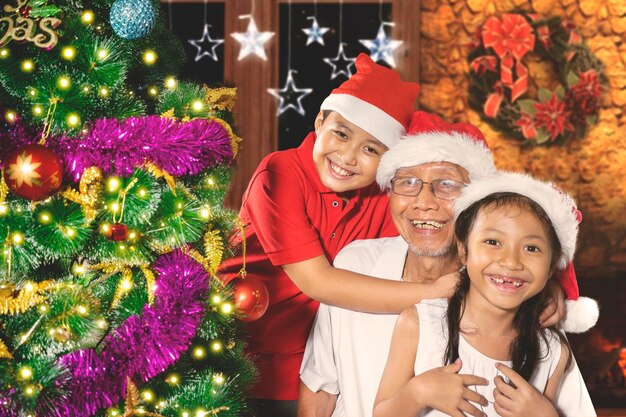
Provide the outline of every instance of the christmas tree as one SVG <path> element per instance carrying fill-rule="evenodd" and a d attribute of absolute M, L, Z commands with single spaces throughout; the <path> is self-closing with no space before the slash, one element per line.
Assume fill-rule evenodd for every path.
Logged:
<path fill-rule="evenodd" d="M 209 88 L 175 78 L 184 61 L 181 46 L 167 29 L 155 0 L 13 0 L 0 11 L 0 110 L 4 119 L 0 127 L 0 297 L 0 416 L 223 416 L 239 416 L 246 410 L 244 390 L 255 374 L 245 354 L 232 291 L 214 276 L 218 265 L 228 254 L 225 243 L 231 230 L 237 230 L 236 217 L 222 206 L 239 140 L 233 132 L 231 112 L 236 96 L 235 88 Z"/>

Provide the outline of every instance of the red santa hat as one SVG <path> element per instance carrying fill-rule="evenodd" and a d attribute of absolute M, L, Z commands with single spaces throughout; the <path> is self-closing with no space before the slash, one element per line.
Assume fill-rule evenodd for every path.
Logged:
<path fill-rule="evenodd" d="M 420 89 L 418 83 L 402 81 L 398 73 L 375 63 L 368 55 L 361 53 L 355 61 L 356 73 L 332 92 L 324 101 L 321 106 L 321 110 L 330 110 L 338 112 L 343 117 L 367 132 L 389 147 L 395 145 L 406 132 L 409 125 L 414 108 L 414 104 Z"/>
<path fill-rule="evenodd" d="M 464 188 L 462 196 L 455 200 L 455 211 L 457 216 L 471 205 L 492 194 L 503 192 L 515 193 L 528 198 L 541 206 L 548 216 L 561 245 L 561 251 L 557 265 L 559 272 L 555 277 L 566 294 L 566 316 L 562 324 L 564 331 L 578 333 L 583 332 L 594 326 L 599 316 L 599 309 L 596 301 L 586 297 L 580 297 L 576 276 L 572 262 L 575 253 L 579 224 L 582 219 L 582 214 L 577 209 L 573 198 L 552 183 L 540 181 L 526 174 L 516 173 L 500 172 L 495 175 L 474 181 Z"/>
<path fill-rule="evenodd" d="M 448 162 L 456 164 L 466 169 L 472 181 L 476 179 L 492 175 L 497 171 L 485 138 L 481 131 L 473 125 L 466 123 L 459 123 L 453 124 L 446 122 L 434 114 L 422 111 L 415 111 L 409 127 L 408 135 L 383 155 L 377 171 L 377 182 L 383 190 L 387 189 L 398 168 L 414 166 L 435 162 Z"/>

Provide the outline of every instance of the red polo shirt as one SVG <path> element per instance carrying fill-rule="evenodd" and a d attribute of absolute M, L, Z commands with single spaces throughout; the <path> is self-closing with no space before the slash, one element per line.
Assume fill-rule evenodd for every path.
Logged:
<path fill-rule="evenodd" d="M 359 239 L 394 236 L 398 234 L 390 217 L 388 198 L 375 184 L 356 191 L 354 196 L 347 202 L 322 184 L 312 158 L 313 146 L 316 138 L 314 133 L 310 133 L 298 148 L 273 153 L 264 158 L 255 172 L 244 195 L 240 216 L 246 225 L 246 267 L 248 274 L 262 280 L 269 290 L 270 300 L 269 308 L 263 317 L 247 326 L 250 337 L 248 347 L 260 372 L 260 379 L 250 396 L 278 400 L 294 400 L 298 399 L 299 371 L 307 339 L 319 304 L 300 291 L 283 271 L 281 265 L 308 260 L 324 253 L 331 263 L 339 251 L 350 242 Z M 224 261 L 220 270 L 227 282 L 236 276 L 242 265 L 242 257 L 238 256 Z"/>

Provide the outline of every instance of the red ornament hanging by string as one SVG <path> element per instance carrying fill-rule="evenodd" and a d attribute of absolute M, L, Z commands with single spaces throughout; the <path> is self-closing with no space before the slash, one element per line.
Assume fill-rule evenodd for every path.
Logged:
<path fill-rule="evenodd" d="M 266 313 L 269 303 L 269 293 L 266 286 L 261 280 L 249 276 L 244 279 L 238 277 L 233 280 L 231 284 L 234 289 L 234 301 L 238 309 L 244 315 L 239 320 L 246 322 L 251 322 L 259 319 Z"/>
<path fill-rule="evenodd" d="M 129 234 L 129 229 L 127 225 L 122 223 L 116 223 L 109 226 L 109 227 L 105 233 L 105 237 L 113 241 L 121 241 L 126 240 Z"/>
<path fill-rule="evenodd" d="M 35 144 L 31 144 L 20 147 L 9 154 L 4 163 L 4 178 L 9 189 L 12 193 L 22 198 L 34 201 L 44 200 L 53 194 L 60 188 L 63 178 L 63 166 L 59 157 L 51 150 L 41 145 Z"/>

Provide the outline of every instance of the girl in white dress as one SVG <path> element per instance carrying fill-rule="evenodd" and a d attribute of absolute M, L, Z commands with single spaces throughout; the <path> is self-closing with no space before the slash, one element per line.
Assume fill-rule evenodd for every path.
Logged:
<path fill-rule="evenodd" d="M 512 417 L 525 416 L 558 417 L 560 412 L 572 417 L 590 417 L 596 415 L 577 367 L 570 365 L 573 359 L 566 339 L 556 328 L 542 329 L 538 319 L 546 300 L 545 285 L 555 270 L 565 268 L 573 258 L 578 230 L 578 216 L 573 199 L 552 185 L 521 174 L 501 173 L 494 177 L 469 184 L 454 205 L 458 216 L 455 227 L 460 257 L 464 262 L 459 285 L 450 300 L 427 300 L 403 312 L 396 323 L 388 359 L 375 402 L 374 417 L 433 416 L 493 416 Z M 559 405 L 569 403 L 587 404 L 583 409 Z M 567 389 L 560 390 L 566 380 Z"/>

